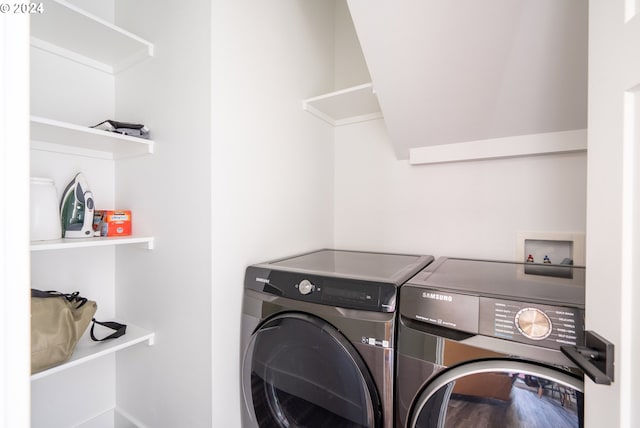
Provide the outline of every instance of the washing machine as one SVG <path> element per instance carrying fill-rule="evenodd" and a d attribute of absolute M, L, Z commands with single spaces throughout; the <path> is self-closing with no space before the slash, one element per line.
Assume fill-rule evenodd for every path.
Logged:
<path fill-rule="evenodd" d="M 393 427 L 394 361 L 396 325 L 396 305 L 399 286 L 434 260 L 432 256 L 365 252 L 326 249 L 251 266 L 246 271 L 242 318 L 241 382 L 243 427 L 318 427 L 389 428 Z"/>
<path fill-rule="evenodd" d="M 561 346 L 582 346 L 584 327 L 584 290 L 585 268 L 566 265 L 538 265 L 441 257 L 403 285 L 400 293 L 397 347 L 397 409 L 396 426 L 410 428 L 463 427 L 583 427 L 583 372 L 559 350 Z"/>

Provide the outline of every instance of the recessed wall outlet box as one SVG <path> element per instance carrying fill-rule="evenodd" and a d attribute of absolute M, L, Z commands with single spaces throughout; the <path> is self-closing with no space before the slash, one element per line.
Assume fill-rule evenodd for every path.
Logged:
<path fill-rule="evenodd" d="M 559 277 L 571 277 L 572 271 L 568 266 L 585 266 L 585 233 L 565 232 L 522 232 L 518 234 L 516 253 L 516 261 L 524 264 L 524 274 Z"/>

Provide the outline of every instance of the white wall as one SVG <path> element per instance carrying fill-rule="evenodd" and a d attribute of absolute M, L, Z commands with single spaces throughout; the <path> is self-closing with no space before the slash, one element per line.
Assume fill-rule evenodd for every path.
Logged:
<path fill-rule="evenodd" d="M 615 346 L 614 365 L 614 382 L 610 385 L 599 385 L 590 381 L 586 383 L 586 428 L 608 426 L 635 427 L 640 413 L 640 372 L 638 366 L 640 345 L 638 311 L 640 301 L 638 272 L 640 268 L 638 245 L 640 186 L 639 180 L 640 162 L 638 154 L 640 117 L 638 83 L 640 76 L 640 63 L 637 56 L 628 53 L 638 51 L 640 24 L 637 14 L 638 2 L 612 1 L 589 1 L 589 8 L 589 131 L 587 231 L 587 272 L 586 319 L 587 328 L 603 337 Z"/>
<path fill-rule="evenodd" d="M 294 253 L 333 245 L 333 129 L 301 109 L 301 100 L 333 89 L 333 2 L 315 2 L 280 0 L 266 2 L 245 0 L 235 1 L 213 1 L 212 44 L 213 59 L 212 102 L 213 145 L 212 150 L 213 279 L 212 302 L 213 330 L 213 411 L 214 427 L 240 427 L 239 363 L 240 327 L 244 272 L 247 265 Z"/>
<path fill-rule="evenodd" d="M 0 298 L 0 347 L 3 351 L 0 356 L 0 423 L 1 428 L 29 427 L 30 363 L 29 341 L 30 327 L 29 307 L 30 301 L 26 290 L 29 280 L 29 218 L 25 215 L 16 215 L 16 207 L 26 207 L 29 203 L 29 145 L 29 17 L 4 14 L 0 17 L 0 113 L 0 192 L 0 287 L 3 292 Z"/>
<path fill-rule="evenodd" d="M 114 75 L 107 74 L 39 49 L 32 47 L 31 54 L 31 114 L 61 121 L 87 126 L 92 126 L 114 115 Z"/>
<path fill-rule="evenodd" d="M 156 345 L 138 347 L 117 353 L 117 408 L 148 428 L 211 427 L 211 297 L 210 154 L 211 131 L 210 122 L 210 2 L 203 0 L 176 2 L 147 0 L 135 2 L 116 2 L 115 23 L 155 44 L 155 57 L 116 75 L 116 120 L 145 123 L 150 129 L 157 148 L 152 156 L 123 160 L 116 163 L 116 203 L 119 209 L 132 209 L 134 233 L 155 235 L 155 248 L 151 251 L 135 247 L 117 249 L 116 293 L 117 315 L 131 323 L 156 331 Z"/>
<path fill-rule="evenodd" d="M 410 252 L 443 256 L 452 256 L 515 260 L 518 232 L 531 231 L 584 232 L 586 199 L 586 157 L 585 153 L 414 166 L 403 160 L 396 160 L 382 119 L 336 128 L 335 147 L 335 245 L 340 248 Z"/>

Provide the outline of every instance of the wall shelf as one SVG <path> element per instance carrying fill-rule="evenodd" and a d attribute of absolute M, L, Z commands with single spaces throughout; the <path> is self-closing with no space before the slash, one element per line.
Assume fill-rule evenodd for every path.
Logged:
<path fill-rule="evenodd" d="M 587 151 L 587 129 L 518 136 L 468 142 L 437 145 L 413 148 L 409 148 L 409 161 L 410 165 L 416 165 L 475 160 L 497 159 L 557 153 L 566 153 Z"/>
<path fill-rule="evenodd" d="M 154 141 L 96 129 L 36 116 L 31 116 L 31 145 L 32 149 L 107 159 L 118 159 L 141 156 L 154 153 Z"/>
<path fill-rule="evenodd" d="M 332 125 L 337 126 L 374 119 L 383 118 L 382 113 L 372 83 L 364 84 L 340 90 L 326 94 L 303 100 L 303 109 Z"/>
<path fill-rule="evenodd" d="M 155 333 L 146 330 L 131 324 L 127 324 L 127 333 L 119 338 L 101 342 L 95 342 L 91 340 L 88 334 L 85 334 L 78 343 L 74 352 L 70 360 L 62 364 L 35 374 L 30 377 L 32 381 L 60 372 L 95 359 L 141 343 L 147 342 L 149 346 L 154 345 Z"/>
<path fill-rule="evenodd" d="M 125 237 L 102 237 L 80 238 L 65 238 L 53 240 L 41 241 L 32 241 L 30 247 L 30 251 L 62 250 L 77 248 L 96 247 L 125 245 L 140 244 L 151 250 L 154 245 L 154 237 L 128 236 Z"/>
<path fill-rule="evenodd" d="M 42 0 L 44 12 L 40 14 L 31 14 L 31 42 L 33 46 L 84 64 L 108 73 L 116 74 L 136 63 L 153 56 L 154 48 L 153 44 L 101 18 L 87 12 L 63 0 Z"/>

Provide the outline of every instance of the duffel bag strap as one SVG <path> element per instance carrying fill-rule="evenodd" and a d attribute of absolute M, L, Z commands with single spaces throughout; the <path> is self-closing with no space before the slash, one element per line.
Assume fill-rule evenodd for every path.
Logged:
<path fill-rule="evenodd" d="M 127 325 L 111 321 L 100 322 L 93 318 L 93 322 L 90 331 L 90 336 L 93 341 L 104 341 L 110 339 L 114 339 L 123 336 L 126 332 Z M 116 331 L 108 336 L 101 339 L 96 338 L 94 334 L 94 330 L 95 324 L 98 324 Z"/>
<path fill-rule="evenodd" d="M 126 333 L 126 326 L 127 325 L 111 321 L 103 322 L 97 321 L 94 317 L 90 332 L 90 336 L 93 341 L 103 341 L 118 338 L 122 336 Z M 71 293 L 62 293 L 58 291 L 50 290 L 44 291 L 31 288 L 31 297 L 46 298 L 61 297 L 72 303 L 77 302 L 78 304 L 77 308 L 82 307 L 87 301 L 87 299 L 79 295 L 78 291 Z M 106 327 L 116 331 L 105 338 L 99 339 L 94 336 L 94 328 L 96 323 L 105 327 Z"/>
<path fill-rule="evenodd" d="M 31 297 L 42 298 L 62 297 L 71 303 L 76 302 L 80 304 L 75 308 L 80 308 L 87 302 L 87 298 L 80 296 L 78 291 L 71 293 L 63 293 L 56 291 L 52 290 L 44 291 L 31 288 Z"/>

